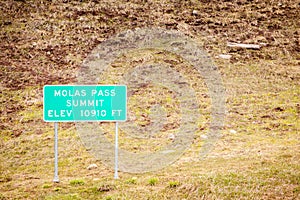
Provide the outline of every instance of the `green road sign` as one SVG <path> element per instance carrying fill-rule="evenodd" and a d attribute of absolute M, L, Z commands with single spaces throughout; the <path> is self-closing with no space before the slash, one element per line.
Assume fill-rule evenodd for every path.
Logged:
<path fill-rule="evenodd" d="M 43 90 L 44 102 L 43 117 L 45 122 L 51 122 L 90 121 L 126 121 L 127 103 L 127 88 L 123 85 L 71 85 L 46 85 Z"/>

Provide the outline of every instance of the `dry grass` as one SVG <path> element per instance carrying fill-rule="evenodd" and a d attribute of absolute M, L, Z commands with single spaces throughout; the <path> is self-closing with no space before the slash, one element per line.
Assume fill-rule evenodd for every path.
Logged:
<path fill-rule="evenodd" d="M 290 1 L 267 3 L 267 1 L 250 2 L 242 1 L 198 3 L 194 1 L 180 3 L 173 1 L 147 1 L 143 4 L 139 1 L 116 3 L 112 1 L 97 2 L 77 1 L 63 3 L 62 1 L 45 2 L 37 1 L 1 1 L 0 35 L 2 40 L 0 54 L 1 80 L 0 91 L 1 112 L 0 137 L 0 199 L 175 199 L 300 199 L 300 150 L 299 121 L 300 109 L 299 26 L 299 15 L 296 8 L 300 6 Z M 206 158 L 199 160 L 199 153 L 209 126 L 210 114 L 210 103 L 205 85 L 189 65 L 174 55 L 160 54 L 153 50 L 134 52 L 117 60 L 109 70 L 106 83 L 116 83 L 119 74 L 136 64 L 151 62 L 172 64 L 174 68 L 182 73 L 196 92 L 202 116 L 197 123 L 199 128 L 195 135 L 193 144 L 177 162 L 159 171 L 138 174 L 120 173 L 120 179 L 114 180 L 112 170 L 90 155 L 80 141 L 74 123 L 61 123 L 59 133 L 59 169 L 60 183 L 52 183 L 53 173 L 53 125 L 42 121 L 42 84 L 74 83 L 74 72 L 92 48 L 116 32 L 130 28 L 156 25 L 169 28 L 177 28 L 201 42 L 214 60 L 222 76 L 227 96 L 227 111 L 226 120 L 222 135 Z M 166 127 L 161 137 L 175 130 L 176 124 L 178 102 L 164 89 L 145 87 L 129 100 L 130 113 L 141 126 L 149 123 L 149 104 L 158 101 L 165 105 L 165 109 L 171 113 L 167 121 L 175 126 Z M 121 133 L 120 140 L 121 147 L 130 151 L 154 151 L 170 142 L 159 137 L 151 141 L 128 139 L 125 133 Z M 252 43 L 267 42 L 267 46 L 258 51 L 240 49 L 234 50 L 226 47 L 226 42 L 231 40 Z M 113 128 L 110 123 L 102 126 L 108 130 L 108 139 L 113 140 Z M 230 60 L 223 60 L 215 57 L 220 53 L 233 55 Z M 99 168 L 91 170 L 86 169 L 91 163 L 96 163 Z M 191 14 L 193 10 L 199 10 L 197 15 Z M 134 106 L 143 101 L 142 107 Z"/>

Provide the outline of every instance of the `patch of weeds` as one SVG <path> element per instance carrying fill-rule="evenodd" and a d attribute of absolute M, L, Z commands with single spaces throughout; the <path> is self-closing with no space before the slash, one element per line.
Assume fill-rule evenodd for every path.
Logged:
<path fill-rule="evenodd" d="M 3 182 L 10 182 L 12 179 L 12 177 L 6 175 L 2 176 L 4 177 L 0 176 L 0 183 Z"/>
<path fill-rule="evenodd" d="M 51 188 L 53 186 L 49 184 L 45 184 L 41 187 L 44 189 Z"/>
<path fill-rule="evenodd" d="M 179 186 L 180 184 L 180 182 L 178 181 L 170 181 L 169 184 L 170 189 L 171 188 L 175 188 Z"/>
<path fill-rule="evenodd" d="M 102 198 L 100 199 L 104 199 L 103 196 L 102 195 L 115 189 L 115 187 L 116 186 L 104 183 L 99 186 L 85 187 L 85 186 L 80 188 L 76 188 L 76 192 L 81 195 L 82 199 L 98 199 L 100 195 Z"/>
<path fill-rule="evenodd" d="M 222 196 L 223 194 L 225 198 L 231 199 L 235 199 L 243 197 L 247 197 L 248 196 L 249 198 L 249 193 L 242 191 L 230 191 L 227 193 L 223 193 Z"/>
<path fill-rule="evenodd" d="M 113 200 L 113 197 L 112 196 L 109 196 L 105 197 L 105 200 Z"/>
<path fill-rule="evenodd" d="M 152 178 L 148 180 L 148 184 L 152 186 L 156 185 L 158 183 L 159 179 L 157 178 Z"/>
<path fill-rule="evenodd" d="M 70 185 L 75 186 L 84 185 L 85 183 L 83 180 L 79 179 L 75 179 L 70 181 Z"/>
<path fill-rule="evenodd" d="M 21 117 L 20 121 L 25 122 L 30 122 L 36 120 L 38 120 L 42 118 L 42 113 L 41 109 L 37 106 L 30 106 L 32 107 L 28 108 L 27 109 L 20 112 L 19 115 Z"/>
<path fill-rule="evenodd" d="M 300 192 L 300 186 L 297 187 L 293 189 L 293 193 L 299 194 Z M 1 195 L 0 198 L 1 200 Z"/>
<path fill-rule="evenodd" d="M 6 197 L 0 193 L 0 200 L 6 200 Z"/>
<path fill-rule="evenodd" d="M 48 200 L 77 200 L 81 199 L 79 195 L 76 193 L 72 194 L 61 195 L 53 196 L 49 196 L 44 199 Z"/>
<path fill-rule="evenodd" d="M 97 194 L 98 192 L 98 188 L 96 187 L 93 187 L 89 188 L 84 188 L 78 191 L 81 193 L 87 193 L 92 194 L 90 193 Z"/>
<path fill-rule="evenodd" d="M 126 180 L 125 183 L 130 184 L 136 184 L 137 182 L 137 177 L 133 177 L 131 178 Z"/>
<path fill-rule="evenodd" d="M 234 173 L 231 172 L 231 173 L 223 175 L 218 175 L 215 177 L 214 178 L 213 182 L 216 184 L 220 185 L 229 186 L 233 186 L 240 185 L 248 183 L 247 182 L 246 178 L 238 174 Z"/>

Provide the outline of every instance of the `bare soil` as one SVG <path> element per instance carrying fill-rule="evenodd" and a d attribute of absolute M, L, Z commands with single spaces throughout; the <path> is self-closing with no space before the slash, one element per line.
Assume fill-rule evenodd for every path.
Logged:
<path fill-rule="evenodd" d="M 38 149 L 27 145 L 32 141 L 45 151 L 45 155 L 52 156 L 46 149 L 51 148 L 48 144 L 52 139 L 52 125 L 42 122 L 42 87 L 46 84 L 67 84 L 76 82 L 76 74 L 83 61 L 96 46 L 106 39 L 119 32 L 140 27 L 159 27 L 178 30 L 200 42 L 218 67 L 223 78 L 228 97 L 227 101 L 228 113 L 224 130 L 224 137 L 210 157 L 227 159 L 259 154 L 261 160 L 250 162 L 246 159 L 241 161 L 247 170 L 255 169 L 248 178 L 263 172 L 253 166 L 257 164 L 263 167 L 269 166 L 266 182 L 260 183 L 253 182 L 253 187 L 249 191 L 259 190 L 258 195 L 251 198 L 264 199 L 283 198 L 294 199 L 299 197 L 299 169 L 294 166 L 299 166 L 300 64 L 300 2 L 296 0 L 236 0 L 232 1 L 222 0 L 189 0 L 185 1 L 173 0 L 122 0 L 118 1 L 108 0 L 79 1 L 59 0 L 1 0 L 0 5 L 0 146 L 0 199 L 11 198 L 34 198 L 49 175 L 39 178 L 38 171 L 49 172 L 31 164 L 42 161 L 44 155 Z M 205 189 L 201 198 L 244 198 L 243 194 L 221 196 L 222 192 L 214 190 L 214 184 L 219 185 L 216 178 L 212 184 L 210 177 L 206 177 Z M 61 124 L 63 129 L 72 132 L 63 134 L 64 147 L 75 150 L 71 145 L 77 143 L 78 138 L 72 134 L 74 123 Z M 164 198 L 173 197 L 174 190 L 160 186 L 152 187 L 153 192 L 148 198 Z M 198 194 L 202 191 L 194 186 L 203 184 L 196 181 L 183 184 L 179 193 L 183 199 L 189 193 Z M 72 156 L 68 162 L 73 163 L 75 167 L 85 167 L 81 159 L 88 163 L 92 160 L 81 148 L 82 158 L 77 158 L 79 153 L 61 155 L 67 157 Z M 275 165 L 277 159 L 286 162 L 289 175 L 295 179 L 288 181 L 273 171 L 285 169 Z M 257 44 L 262 47 L 258 50 L 227 47 L 228 42 L 251 44 Z M 125 182 L 121 186 L 109 185 L 108 191 L 111 196 L 117 195 L 115 187 L 128 192 L 128 198 L 134 198 L 134 191 L 130 192 Z M 217 173 L 222 174 L 222 164 L 226 164 L 224 160 L 214 166 L 214 161 L 208 165 Z M 51 185 L 51 192 L 42 189 L 41 199 L 61 189 Z M 242 171 L 243 166 L 237 166 L 232 159 L 225 171 L 230 172 L 229 166 Z M 68 173 L 66 168 L 64 175 L 72 179 L 77 169 L 73 169 Z M 160 178 L 169 181 L 177 178 L 185 182 L 173 171 L 170 178 Z M 139 185 L 133 188 L 140 192 L 138 198 L 142 198 L 144 187 Z M 24 175 L 22 171 L 27 164 L 34 168 Z M 220 54 L 232 55 L 229 60 L 218 58 Z M 242 135 L 236 136 L 228 133 L 232 128 Z M 193 148 L 201 141 L 199 132 Z M 46 166 L 51 166 L 52 159 L 43 161 Z M 93 177 L 92 172 L 82 171 L 88 177 Z M 279 185 L 272 187 L 272 178 Z M 111 171 L 105 170 L 102 176 L 106 176 Z M 35 154 L 26 157 L 29 150 Z M 161 176 L 168 177 L 168 173 L 164 171 Z M 40 143 L 32 138 L 40 138 L 42 142 Z M 32 187 L 27 186 L 27 182 L 34 183 Z M 206 129 L 208 125 L 204 125 L 198 129 Z M 123 195 L 115 197 L 125 199 Z M 206 167 L 198 163 L 198 167 Z M 61 185 L 62 189 L 69 186 Z M 236 179 L 229 174 L 230 179 Z M 159 196 L 160 192 L 166 196 Z M 186 169 L 186 173 L 192 169 Z M 101 172 L 95 175 L 101 176 Z"/>

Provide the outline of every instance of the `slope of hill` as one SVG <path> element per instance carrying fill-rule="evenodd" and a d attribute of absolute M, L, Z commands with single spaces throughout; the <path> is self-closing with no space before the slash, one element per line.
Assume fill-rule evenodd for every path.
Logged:
<path fill-rule="evenodd" d="M 105 0 L 81 1 L 55 0 L 50 1 L 36 0 L 2 0 L 0 4 L 0 107 L 0 199 L 254 199 L 300 199 L 300 130 L 299 118 L 300 110 L 300 3 L 292 0 L 270 1 L 259 0 L 209 1 L 146 0 L 120 1 Z M 53 125 L 42 121 L 42 87 L 46 84 L 65 84 L 76 83 L 76 73 L 80 68 L 83 61 L 96 46 L 117 33 L 140 27 L 159 27 L 178 30 L 200 43 L 210 56 L 220 71 L 226 91 L 226 120 L 221 136 L 205 159 L 199 159 L 199 154 L 209 128 L 210 112 L 209 94 L 201 78 L 190 69 L 184 70 L 188 64 L 175 56 L 151 50 L 140 52 L 132 52 L 116 60 L 110 68 L 111 73 L 107 73 L 106 83 L 114 83 L 118 76 L 118 66 L 126 69 L 152 59 L 167 62 L 184 75 L 195 91 L 201 110 L 201 119 L 196 122 L 198 127 L 192 145 L 179 160 L 172 165 L 161 170 L 139 174 L 120 173 L 120 180 L 113 180 L 113 171 L 88 153 L 77 134 L 74 123 L 61 123 L 59 133 L 59 164 L 61 183 L 52 183 L 53 173 Z M 179 123 L 177 110 L 178 102 L 165 92 L 153 90 L 149 87 L 142 88 L 128 103 L 133 108 L 139 101 L 143 106 L 131 111 L 139 126 L 149 126 L 149 101 L 160 101 L 165 107 L 170 116 L 168 126 L 163 126 L 165 133 L 176 131 Z M 153 151 L 168 143 L 168 139 L 160 139 L 149 141 L 130 139 L 121 134 L 120 141 L 121 148 L 136 152 Z M 260 50 L 229 47 L 227 42 L 261 45 Z M 113 124 L 102 124 L 108 131 L 107 136 L 109 140 L 113 140 Z M 86 169 L 92 163 L 97 163 L 97 169 Z"/>

